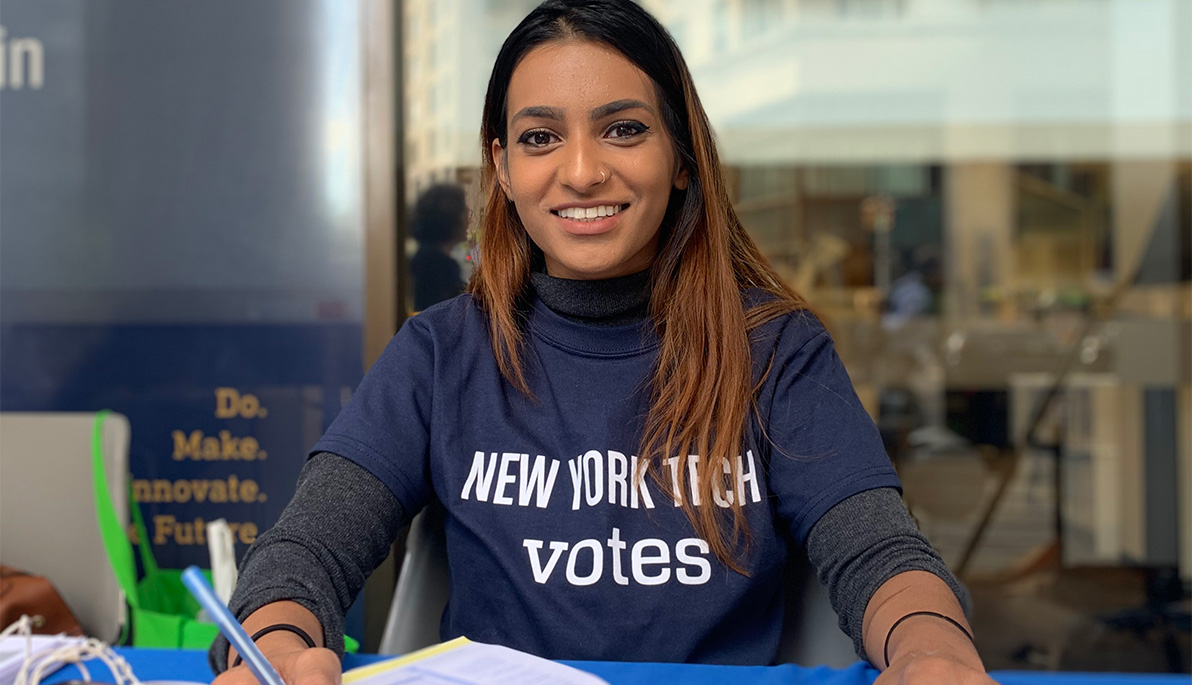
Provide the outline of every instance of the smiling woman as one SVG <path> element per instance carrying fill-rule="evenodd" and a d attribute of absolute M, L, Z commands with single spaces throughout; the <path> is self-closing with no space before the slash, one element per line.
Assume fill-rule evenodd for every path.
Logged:
<path fill-rule="evenodd" d="M 464 635 L 553 658 L 761 664 L 775 660 L 783 611 L 783 570 L 794 544 L 806 547 L 859 654 L 886 670 L 880 682 L 987 683 L 958 599 L 964 592 L 917 530 L 899 499 L 896 475 L 823 327 L 762 257 L 729 203 L 710 126 L 677 46 L 656 20 L 630 0 L 548 0 L 522 21 L 500 49 L 488 87 L 482 123 L 485 204 L 479 234 L 480 260 L 466 294 L 430 308 L 406 322 L 313 451 L 287 513 L 249 550 L 231 607 L 288 681 L 333 683 L 344 612 L 401 527 L 430 502 L 444 507 L 452 595 L 441 624 L 443 639 Z M 233 658 L 223 642 L 211 652 L 217 669 Z M 249 676 L 234 668 L 216 682 L 231 685 Z M 324 648 L 309 650 L 295 632 L 308 633 Z"/>

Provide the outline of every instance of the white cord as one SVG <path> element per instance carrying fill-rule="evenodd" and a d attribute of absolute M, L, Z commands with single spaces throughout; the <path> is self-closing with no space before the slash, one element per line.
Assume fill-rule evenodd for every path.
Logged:
<path fill-rule="evenodd" d="M 20 631 L 23 635 L 31 635 L 33 620 L 29 615 L 22 615 L 19 619 L 3 629 L 0 633 L 0 640 Z"/>
<path fill-rule="evenodd" d="M 39 685 L 42 678 L 66 663 L 75 664 L 82 674 L 85 681 L 91 682 L 90 672 L 82 662 L 91 659 L 99 659 L 116 679 L 116 685 L 141 685 L 141 681 L 136 677 L 127 661 L 99 639 L 91 638 L 35 654 L 32 651 L 32 629 L 34 620 L 27 616 L 23 616 L 0 633 L 0 639 L 18 632 L 26 638 L 26 657 L 18 674 L 14 685 Z"/>

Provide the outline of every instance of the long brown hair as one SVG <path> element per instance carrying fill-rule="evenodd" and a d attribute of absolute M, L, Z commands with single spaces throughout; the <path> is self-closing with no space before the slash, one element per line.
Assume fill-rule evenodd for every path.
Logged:
<path fill-rule="evenodd" d="M 731 205 L 710 126 L 683 57 L 671 36 L 653 17 L 629 0 L 547 0 L 523 20 L 502 45 L 488 85 L 481 136 L 484 163 L 482 183 L 487 195 L 479 233 L 480 259 L 468 289 L 487 313 L 493 350 L 504 378 L 523 392 L 531 394 L 523 373 L 523 325 L 533 257 L 532 243 L 515 210 L 498 186 L 491 142 L 507 147 L 506 93 L 514 69 L 525 53 L 546 42 L 577 38 L 595 41 L 616 49 L 654 80 L 666 129 L 690 178 L 687 189 L 673 192 L 661 227 L 658 252 L 651 268 L 651 315 L 661 343 L 651 385 L 652 399 L 640 446 L 641 464 L 661 486 L 662 461 L 676 455 L 679 474 L 687 474 L 689 455 L 703 455 L 696 465 L 696 489 L 705 506 L 692 506 L 683 478 L 675 478 L 674 493 L 696 530 L 720 561 L 741 572 L 738 556 L 749 535 L 741 502 L 734 498 L 726 511 L 711 504 L 724 488 L 724 459 L 733 460 L 743 449 L 755 396 L 749 334 L 762 323 L 803 307 L 803 302 L 774 272 L 745 230 Z M 746 288 L 767 293 L 747 309 L 741 295 Z"/>

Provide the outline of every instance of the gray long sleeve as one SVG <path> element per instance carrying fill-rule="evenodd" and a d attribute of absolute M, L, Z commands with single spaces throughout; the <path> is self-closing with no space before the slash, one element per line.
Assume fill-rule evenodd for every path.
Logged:
<path fill-rule="evenodd" d="M 897 490 L 890 488 L 878 488 L 853 495 L 834 506 L 812 528 L 806 541 L 808 557 L 828 591 L 830 601 L 839 617 L 840 628 L 852 639 L 857 655 L 865 660 L 862 629 L 864 615 L 870 599 L 881 585 L 899 573 L 915 570 L 928 571 L 943 579 L 953 591 L 967 614 L 970 606 L 966 590 L 947 568 L 942 559 L 919 530 L 906 508 Z"/>
<path fill-rule="evenodd" d="M 238 582 L 228 607 L 240 622 L 263 605 L 282 600 L 295 601 L 311 611 L 324 627 L 324 645 L 343 656 L 344 615 L 364 585 L 366 578 L 386 557 L 398 532 L 408 521 L 392 493 L 369 471 L 349 460 L 326 452 L 315 455 L 302 469 L 295 494 L 275 525 L 257 538 L 241 562 Z M 209 663 L 216 674 L 226 670 L 228 643 L 221 635 L 209 650 Z"/>

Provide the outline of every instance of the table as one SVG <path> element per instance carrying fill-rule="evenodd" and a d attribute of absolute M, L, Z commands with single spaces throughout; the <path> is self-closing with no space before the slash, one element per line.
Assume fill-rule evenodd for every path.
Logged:
<path fill-rule="evenodd" d="M 681 683 L 685 685 L 729 685 L 736 683 L 763 685 L 871 685 L 878 672 L 860 661 L 846 669 L 812 668 L 790 665 L 768 667 L 752 666 L 718 666 L 679 664 L 600 662 L 563 662 L 602 677 L 613 685 L 658 685 L 662 683 Z M 120 647 L 116 649 L 130 664 L 142 681 L 178 679 L 209 683 L 212 678 L 204 652 L 192 650 L 157 650 Z M 1189 675 L 1089 674 L 1002 671 L 991 674 L 1002 685 L 1177 685 L 1189 685 Z M 347 655 L 344 667 L 350 668 L 386 659 L 375 655 Z M 80 676 L 76 667 L 68 667 L 53 675 L 46 683 L 59 683 Z M 113 680 L 98 661 L 91 676 L 100 682 Z"/>

